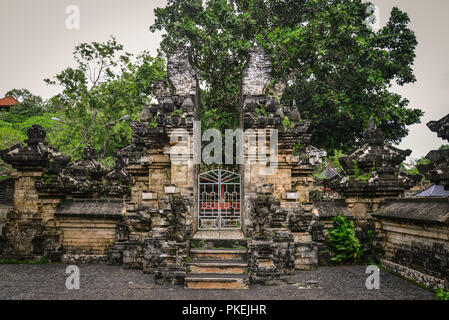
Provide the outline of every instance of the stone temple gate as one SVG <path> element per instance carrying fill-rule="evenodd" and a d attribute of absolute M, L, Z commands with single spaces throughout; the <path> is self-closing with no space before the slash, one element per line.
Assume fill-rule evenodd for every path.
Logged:
<path fill-rule="evenodd" d="M 95 149 L 87 146 L 81 159 L 74 162 L 47 144 L 45 131 L 39 126 L 30 127 L 25 143 L 0 151 L 1 158 L 15 168 L 13 202 L 0 209 L 6 212 L 0 239 L 0 258 L 31 260 L 46 256 L 49 260 L 76 263 L 112 263 L 154 274 L 156 281 L 183 284 L 186 288 L 245 289 L 249 283 L 277 283 L 281 276 L 299 270 L 315 268 L 330 262 L 325 237 L 335 215 L 343 214 L 355 222 L 358 233 L 374 252 L 380 248 L 389 250 L 384 260 L 398 272 L 415 275 L 410 269 L 417 272 L 415 278 L 425 278 L 427 283 L 440 286 L 447 282 L 449 242 L 441 240 L 449 234 L 447 226 L 448 198 L 435 202 L 433 214 L 422 221 L 414 208 L 406 207 L 402 216 L 397 216 L 398 209 L 389 210 L 388 198 L 400 198 L 413 184 L 409 178 L 399 175 L 400 164 L 409 153 L 384 144 L 381 132 L 371 123 L 364 135 L 365 141 L 362 147 L 341 160 L 345 177 L 338 176 L 329 183 L 342 196 L 337 199 L 323 199 L 315 196 L 322 188 L 312 175 L 326 153 L 310 145 L 311 136 L 310 121 L 302 119 L 295 104 L 287 106 L 280 103 L 286 84 L 271 79 L 271 60 L 261 47 L 252 47 L 243 75 L 240 107 L 240 127 L 244 130 L 242 163 L 237 173 L 221 169 L 202 172 L 196 162 L 194 149 L 173 159 L 171 155 L 172 147 L 195 144 L 194 120 L 198 120 L 201 108 L 198 78 L 190 63 L 187 49 L 179 49 L 168 59 L 167 70 L 168 79 L 158 81 L 154 86 L 155 104 L 145 107 L 140 115 L 140 121 L 132 122 L 133 137 L 130 145 L 115 152 L 116 166 L 108 172 L 96 159 Z M 417 242 L 426 244 L 419 248 L 422 252 L 439 251 L 437 260 L 423 266 L 411 258 L 407 265 L 401 265 L 402 257 L 411 255 Z M 436 165 L 425 168 L 433 180 L 447 182 L 441 176 L 447 173 L 447 153 L 430 154 Z M 447 139 L 447 121 L 443 119 L 430 127 Z M 361 165 L 357 168 L 371 177 L 366 182 L 354 178 L 354 160 Z M 267 140 L 257 140 L 261 136 L 271 137 L 277 131 L 276 153 L 272 154 Z M 173 141 L 173 134 L 182 128 L 187 138 Z M 429 223 L 435 226 L 431 237 L 427 231 L 418 232 L 416 223 L 425 231 Z M 254 155 L 265 155 L 269 162 L 257 161 Z M 408 235 L 410 244 L 401 240 L 397 233 Z M 406 225 L 411 221 L 416 225 L 412 228 Z"/>

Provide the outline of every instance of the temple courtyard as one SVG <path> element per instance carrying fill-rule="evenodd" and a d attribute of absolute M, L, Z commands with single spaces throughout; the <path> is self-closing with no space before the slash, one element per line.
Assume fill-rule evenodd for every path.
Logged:
<path fill-rule="evenodd" d="M 282 283 L 275 285 L 250 285 L 249 290 L 187 290 L 181 285 L 156 285 L 154 279 L 154 275 L 145 274 L 140 270 L 123 269 L 122 267 L 106 265 L 80 265 L 80 288 L 69 290 L 66 286 L 66 280 L 70 275 L 66 273 L 67 264 L 19 265 L 5 264 L 0 266 L 0 299 L 26 300 L 31 299 L 87 300 L 98 299 L 173 300 L 245 300 L 249 299 L 260 300 L 427 300 L 434 299 L 434 294 L 398 277 L 383 271 L 380 272 L 380 289 L 368 290 L 365 283 L 369 274 L 365 274 L 366 266 L 323 267 L 313 271 L 297 271 L 291 276 L 284 276 Z"/>

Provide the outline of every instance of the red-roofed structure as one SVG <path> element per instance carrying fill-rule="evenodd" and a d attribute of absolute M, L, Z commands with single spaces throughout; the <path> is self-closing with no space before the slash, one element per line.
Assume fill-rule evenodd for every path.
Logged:
<path fill-rule="evenodd" d="M 19 103 L 15 98 L 8 96 L 10 97 L 7 97 L 0 99 L 0 110 L 4 110 L 9 111 L 10 109 L 10 107 L 18 105 Z"/>

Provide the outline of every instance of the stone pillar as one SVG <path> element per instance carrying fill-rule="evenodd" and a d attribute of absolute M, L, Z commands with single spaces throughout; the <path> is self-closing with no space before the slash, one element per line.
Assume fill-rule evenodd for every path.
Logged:
<path fill-rule="evenodd" d="M 132 178 L 131 199 L 128 203 L 125 215 L 125 222 L 129 231 L 127 236 L 115 245 L 123 249 L 123 262 L 125 266 L 139 267 L 143 266 L 145 272 L 155 273 L 157 282 L 182 282 L 186 272 L 186 263 L 190 241 L 194 229 L 195 191 L 197 168 L 194 164 L 193 143 L 193 123 L 199 111 L 199 88 L 196 73 L 191 66 L 187 49 L 182 48 L 174 52 L 169 58 L 167 67 L 168 81 L 157 81 L 153 90 L 158 103 L 145 107 L 140 115 L 140 122 L 132 122 L 134 146 L 122 150 L 116 153 L 126 159 L 127 169 Z M 110 254 L 117 257 L 117 251 Z"/>
<path fill-rule="evenodd" d="M 310 233 L 317 214 L 309 200 L 309 190 L 314 180 L 309 176 L 326 154 L 308 145 L 312 136 L 309 130 L 311 122 L 301 118 L 295 103 L 290 107 L 279 104 L 286 84 L 279 80 L 270 87 L 271 79 L 271 60 L 261 47 L 254 47 L 250 50 L 248 63 L 243 73 L 242 88 L 241 125 L 244 130 L 243 189 L 245 229 L 246 236 L 251 239 L 249 244 L 250 254 L 250 270 L 252 281 L 261 282 L 275 280 L 275 275 L 291 273 L 295 269 L 307 269 L 317 266 L 316 251 Z M 311 153 L 318 158 L 315 163 L 311 159 Z"/>

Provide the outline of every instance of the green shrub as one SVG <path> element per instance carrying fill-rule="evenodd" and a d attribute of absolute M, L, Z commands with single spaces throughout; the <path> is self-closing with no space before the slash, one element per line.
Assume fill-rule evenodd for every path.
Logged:
<path fill-rule="evenodd" d="M 364 254 L 365 250 L 359 240 L 356 236 L 353 223 L 352 221 L 349 221 L 341 214 L 333 219 L 334 227 L 328 231 L 327 239 L 332 255 L 331 261 L 338 264 L 345 262 L 356 262 L 360 260 Z"/>
<path fill-rule="evenodd" d="M 449 300 L 449 291 L 446 291 L 442 289 L 439 289 L 436 293 L 436 295 L 437 299 L 442 300 Z"/>

